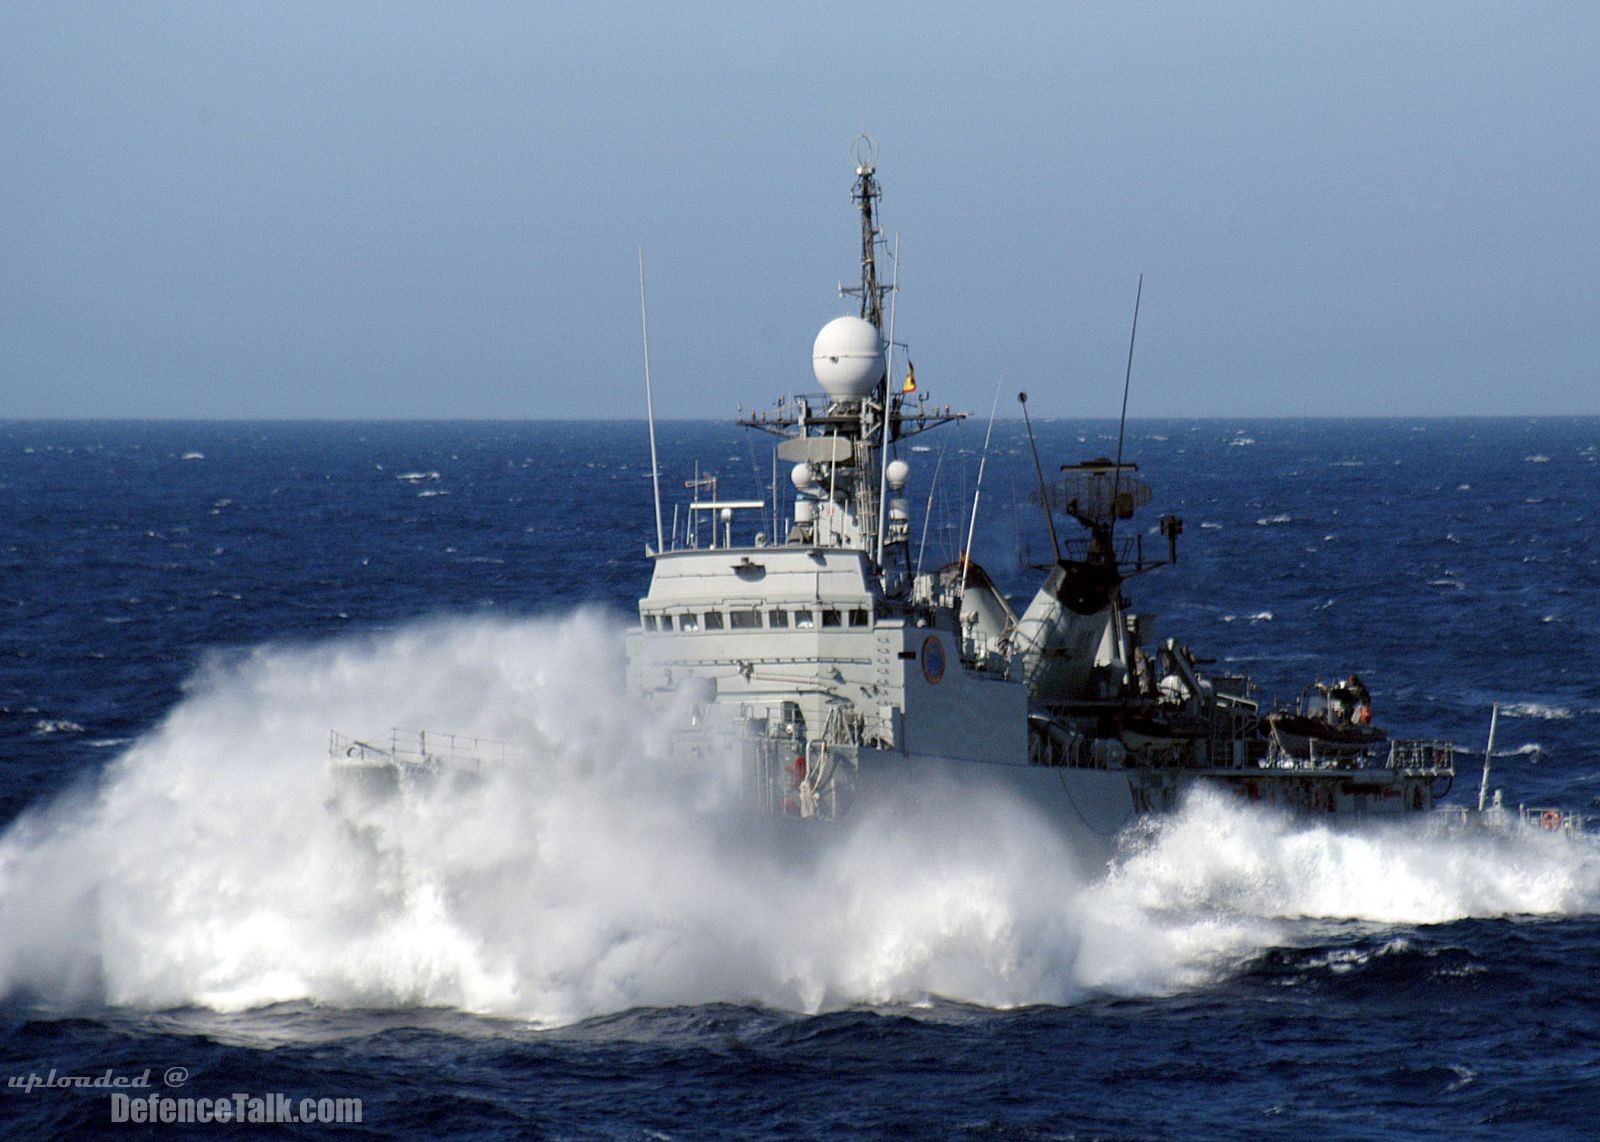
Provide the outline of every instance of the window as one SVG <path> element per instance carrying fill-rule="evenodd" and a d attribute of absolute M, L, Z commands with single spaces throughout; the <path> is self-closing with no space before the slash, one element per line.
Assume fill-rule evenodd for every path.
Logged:
<path fill-rule="evenodd" d="M 643 618 L 643 627 L 646 632 L 653 632 L 657 630 L 657 618 L 653 615 L 645 615 Z"/>
<path fill-rule="evenodd" d="M 868 610 L 864 609 L 852 609 L 849 613 L 849 625 L 854 626 L 866 627 L 871 625 L 870 614 Z"/>
<path fill-rule="evenodd" d="M 704 613 L 704 625 L 706 630 L 721 630 L 724 626 L 723 617 L 721 612 L 715 611 Z"/>
<path fill-rule="evenodd" d="M 699 627 L 698 621 L 695 615 L 691 614 L 685 614 L 679 617 L 679 627 L 680 631 L 688 632 L 697 631 Z"/>
<path fill-rule="evenodd" d="M 795 612 L 795 626 L 800 629 L 810 629 L 815 626 L 813 612 L 806 610 L 800 610 Z"/>
<path fill-rule="evenodd" d="M 783 609 L 774 609 L 769 611 L 768 616 L 768 626 L 773 629 L 786 628 L 789 626 L 789 619 L 788 612 Z"/>
<path fill-rule="evenodd" d="M 734 610 L 729 613 L 730 624 L 733 629 L 748 629 L 760 627 L 760 614 L 758 610 L 750 609 L 748 610 Z"/>
<path fill-rule="evenodd" d="M 841 626 L 841 614 L 838 610 L 830 609 L 822 611 L 822 626 L 825 628 Z"/>

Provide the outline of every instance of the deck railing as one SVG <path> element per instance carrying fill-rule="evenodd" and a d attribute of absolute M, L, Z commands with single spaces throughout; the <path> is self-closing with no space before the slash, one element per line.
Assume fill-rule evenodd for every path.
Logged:
<path fill-rule="evenodd" d="M 385 735 L 374 739 L 357 739 L 335 731 L 330 732 L 329 757 L 339 763 L 353 765 L 393 765 L 429 768 L 464 768 L 477 772 L 484 763 L 500 763 L 527 758 L 527 751 L 497 740 L 472 736 L 393 728 Z"/>
<path fill-rule="evenodd" d="M 1456 749 L 1451 741 L 1433 739 L 1397 739 L 1391 741 L 1387 764 L 1389 768 L 1425 775 L 1453 775 L 1455 771 L 1454 753 Z"/>

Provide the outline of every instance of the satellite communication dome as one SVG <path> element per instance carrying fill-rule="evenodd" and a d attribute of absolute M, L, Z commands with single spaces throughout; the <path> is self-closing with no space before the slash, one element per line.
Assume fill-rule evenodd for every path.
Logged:
<path fill-rule="evenodd" d="M 883 345 L 876 327 L 867 320 L 852 316 L 842 316 L 831 321 L 818 333 L 813 348 L 813 367 L 816 378 L 828 396 L 837 399 L 862 397 L 869 394 L 885 372 Z"/>
<path fill-rule="evenodd" d="M 807 463 L 803 462 L 795 465 L 791 472 L 791 480 L 796 490 L 803 491 L 812 485 L 814 478 L 813 468 Z"/>
<path fill-rule="evenodd" d="M 896 458 L 887 465 L 886 477 L 890 487 L 899 490 L 904 487 L 910 475 L 910 466 L 905 460 Z"/>

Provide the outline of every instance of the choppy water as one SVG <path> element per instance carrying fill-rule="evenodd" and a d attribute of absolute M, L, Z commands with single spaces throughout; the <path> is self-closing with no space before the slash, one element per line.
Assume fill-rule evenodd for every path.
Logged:
<path fill-rule="evenodd" d="M 740 812 L 725 767 L 684 774 L 658 764 L 659 734 L 622 691 L 618 632 L 646 583 L 642 544 L 654 533 L 641 425 L 16 423 L 0 426 L 0 596 L 6 619 L 0 674 L 0 1024 L 6 1076 L 187 1071 L 186 1095 L 251 1091 L 362 1098 L 365 1130 L 618 1136 L 825 1132 L 1142 1136 L 1318 1131 L 1355 1137 L 1586 1131 L 1600 1107 L 1600 850 L 1559 836 L 1469 837 L 1435 828 L 1327 830 L 1200 798 L 1180 816 L 1130 832 L 1110 873 L 1076 866 L 1046 825 L 1001 798 L 930 802 L 889 819 L 856 818 L 817 846 L 774 837 Z M 1157 490 L 1150 512 L 1185 516 L 1181 563 L 1129 586 L 1162 627 L 1288 698 L 1314 677 L 1360 671 L 1391 729 L 1483 746 L 1490 702 L 1502 702 L 1496 781 L 1511 800 L 1598 811 L 1600 419 L 1536 421 L 1148 422 L 1131 426 L 1129 450 Z M 396 724 L 473 732 L 519 744 L 528 755 L 397 805 L 340 813 L 326 764 L 330 729 L 372 736 Z M 998 427 L 976 554 L 1012 589 L 1031 588 L 1017 536 L 1039 530 L 1021 428 Z M 912 498 L 935 505 L 926 561 L 948 556 L 976 473 L 981 424 L 919 439 Z M 770 451 L 723 425 L 665 425 L 669 487 L 701 460 L 742 496 L 771 484 Z M 104 1091 L 5 1088 L 0 1123 L 23 1135 L 107 1126 Z M 1060 421 L 1040 426 L 1047 463 L 1114 451 L 1114 425 Z M 1451 799 L 1476 796 L 1471 765 Z"/>

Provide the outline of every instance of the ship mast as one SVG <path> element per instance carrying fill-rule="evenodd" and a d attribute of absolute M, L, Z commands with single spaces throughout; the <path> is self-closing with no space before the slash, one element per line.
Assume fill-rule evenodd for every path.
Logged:
<path fill-rule="evenodd" d="M 883 240 L 877 222 L 877 204 L 882 194 L 875 176 L 876 145 L 869 136 L 861 135 L 855 143 L 856 181 L 852 190 L 852 201 L 857 204 L 861 215 L 861 283 L 859 287 L 843 287 L 841 293 L 860 297 L 860 316 L 874 325 L 884 335 L 884 296 L 893 287 L 880 284 L 876 264 L 876 251 Z"/>
<path fill-rule="evenodd" d="M 893 370 L 893 336 L 892 319 L 886 332 L 884 318 L 884 296 L 895 286 L 880 284 L 875 255 L 883 240 L 877 218 L 877 204 L 882 194 L 875 177 L 876 144 L 863 133 L 855 143 L 856 181 L 852 189 L 852 201 L 857 204 L 861 217 L 861 286 L 841 292 L 860 296 L 860 317 L 872 325 L 886 350 L 884 374 L 877 385 L 881 423 L 872 425 L 870 401 L 862 401 L 861 437 L 866 457 L 876 460 L 877 478 L 876 504 L 864 478 L 858 501 L 863 511 L 877 517 L 871 552 L 881 571 L 886 570 L 885 548 L 887 517 L 887 475 L 893 424 L 898 410 L 893 400 L 890 380 Z"/>
<path fill-rule="evenodd" d="M 894 311 L 886 299 L 896 291 L 896 282 L 881 280 L 877 254 L 888 251 L 879 221 L 880 187 L 876 175 L 877 145 L 863 134 L 853 147 L 856 166 L 851 198 L 860 218 L 860 284 L 838 287 L 841 295 L 859 299 L 859 317 L 839 317 L 822 329 L 813 351 L 813 366 L 826 394 L 819 408 L 808 395 L 779 402 L 776 412 L 742 415 L 737 423 L 782 436 L 777 458 L 796 461 L 797 525 L 803 525 L 809 542 L 856 547 L 865 552 L 888 587 L 891 552 L 903 539 L 902 508 L 897 496 L 910 469 L 888 458 L 895 441 L 962 418 L 966 414 L 926 405 L 920 396 L 908 413 L 893 386 Z M 904 558 L 907 581 L 911 570 L 908 552 Z"/>

